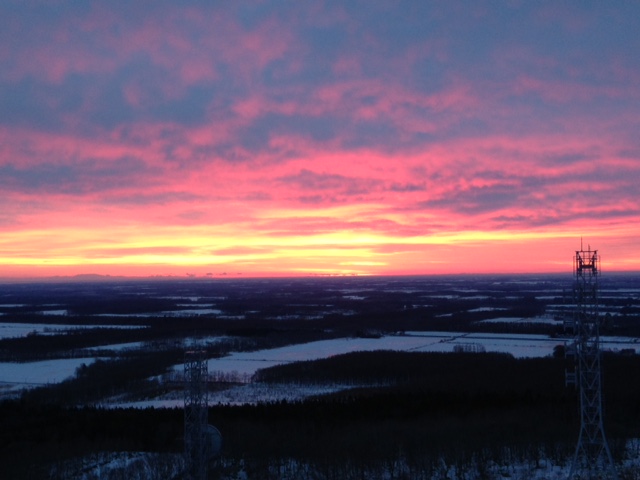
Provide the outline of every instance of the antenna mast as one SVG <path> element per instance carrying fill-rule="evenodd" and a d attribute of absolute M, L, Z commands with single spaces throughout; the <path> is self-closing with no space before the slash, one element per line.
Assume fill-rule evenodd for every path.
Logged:
<path fill-rule="evenodd" d="M 184 374 L 185 380 L 184 415 L 184 451 L 187 470 L 187 479 L 192 480 L 205 480 L 207 476 L 207 466 L 208 458 L 207 445 L 208 399 L 206 382 L 208 371 L 208 366 L 203 349 L 185 352 Z"/>
<path fill-rule="evenodd" d="M 600 273 L 600 260 L 597 250 L 583 250 L 581 238 L 581 249 L 576 251 L 574 259 L 574 293 L 575 307 L 573 319 L 573 330 L 574 336 L 572 344 L 568 345 L 566 351 L 576 357 L 575 373 L 567 373 L 566 383 L 576 385 L 579 390 L 581 426 L 578 441 L 569 476 L 570 480 L 575 478 L 586 479 L 605 479 L 617 480 L 615 468 L 604 431 L 603 422 L 599 336 L 600 319 L 598 309 L 598 280 Z"/>

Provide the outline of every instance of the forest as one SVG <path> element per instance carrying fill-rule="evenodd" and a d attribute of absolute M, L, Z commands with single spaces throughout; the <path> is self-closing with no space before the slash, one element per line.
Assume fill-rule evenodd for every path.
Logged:
<path fill-rule="evenodd" d="M 284 401 L 243 406 L 214 405 L 209 408 L 209 419 L 224 435 L 223 453 L 210 467 L 210 478 L 232 478 L 240 469 L 255 479 L 298 478 L 380 478 L 391 473 L 391 478 L 430 479 L 444 463 L 460 469 L 476 469 L 492 462 L 511 464 L 546 459 L 564 463 L 574 448 L 579 424 L 575 390 L 564 387 L 563 358 L 516 359 L 509 355 L 486 353 L 414 353 L 381 351 L 354 353 L 316 361 L 292 363 L 259 371 L 254 381 L 268 383 L 334 382 L 353 383 L 354 388 L 336 394 L 292 402 Z M 182 450 L 183 413 L 181 409 L 103 409 L 77 406 L 27 394 L 19 400 L 0 403 L 0 460 L 8 478 L 51 478 L 51 471 L 67 472 L 77 459 L 103 451 L 140 451 L 179 456 Z M 603 358 L 608 435 L 614 456 L 620 461 L 626 440 L 637 437 L 640 424 L 640 357 L 610 354 Z"/>

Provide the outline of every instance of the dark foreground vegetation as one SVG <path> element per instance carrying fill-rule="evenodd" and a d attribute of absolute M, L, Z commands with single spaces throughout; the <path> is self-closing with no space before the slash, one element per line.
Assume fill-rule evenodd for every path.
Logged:
<path fill-rule="evenodd" d="M 505 354 L 362 352 L 311 362 L 302 362 L 260 371 L 255 380 L 266 383 L 342 383 L 352 383 L 354 388 L 340 393 L 301 401 L 239 406 L 211 406 L 208 419 L 219 428 L 225 438 L 222 456 L 211 470 L 210 478 L 233 478 L 232 473 L 242 469 L 252 479 L 305 478 L 382 478 L 383 471 L 395 478 L 427 479 L 446 463 L 462 469 L 481 469 L 492 461 L 507 463 L 534 462 L 542 458 L 563 463 L 574 449 L 579 423 L 575 391 L 564 387 L 564 362 L 563 358 L 517 359 Z M 97 452 L 140 451 L 170 455 L 182 452 L 183 414 L 180 409 L 143 410 L 78 407 L 28 395 L 21 399 L 0 404 L 0 463 L 4 478 L 65 478 L 75 460 Z M 606 426 L 614 456 L 620 461 L 625 439 L 640 437 L 640 356 L 608 355 L 604 359 Z"/>

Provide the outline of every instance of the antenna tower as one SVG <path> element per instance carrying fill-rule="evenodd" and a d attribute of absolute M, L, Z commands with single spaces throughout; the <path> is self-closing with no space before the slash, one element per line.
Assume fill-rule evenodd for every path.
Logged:
<path fill-rule="evenodd" d="M 207 467 L 208 457 L 206 436 L 208 417 L 208 400 L 206 384 L 208 372 L 208 364 L 203 350 L 186 351 L 184 366 L 185 387 L 184 408 L 184 451 L 187 474 L 186 478 L 190 480 L 205 480 L 207 476 Z"/>
<path fill-rule="evenodd" d="M 575 372 L 567 373 L 566 380 L 567 384 L 575 384 L 579 390 L 581 426 L 577 445 L 568 479 L 606 479 L 617 480 L 615 468 L 605 435 L 603 424 L 599 335 L 600 319 L 598 309 L 598 280 L 600 273 L 600 260 L 597 250 L 583 249 L 581 241 L 581 249 L 576 251 L 574 259 L 574 294 L 575 308 L 573 318 L 573 341 L 566 349 L 567 353 L 575 355 L 576 359 Z"/>

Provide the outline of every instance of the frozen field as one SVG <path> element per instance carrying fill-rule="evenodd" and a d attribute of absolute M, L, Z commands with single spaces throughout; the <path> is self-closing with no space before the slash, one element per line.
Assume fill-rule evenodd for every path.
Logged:
<path fill-rule="evenodd" d="M 36 323 L 0 323 L 0 339 L 5 338 L 9 338 L 24 337 L 30 334 L 47 335 L 59 334 L 70 331 L 81 329 L 99 328 L 122 329 L 130 329 L 145 328 L 144 326 L 132 325 L 134 326 L 124 325 L 70 325 L 58 324 Z"/>
<path fill-rule="evenodd" d="M 241 377 L 249 377 L 260 369 L 290 362 L 320 359 L 351 352 L 382 350 L 435 352 L 452 352 L 455 346 L 481 346 L 488 352 L 498 352 L 509 353 L 517 357 L 542 357 L 552 355 L 554 347 L 563 343 L 563 340 L 551 338 L 545 335 L 488 334 L 440 332 L 408 332 L 404 335 L 388 336 L 377 339 L 371 338 L 340 339 L 320 341 L 252 352 L 236 352 L 226 357 L 208 360 L 208 372 L 213 373 L 235 374 Z M 236 404 L 278 401 L 283 399 L 291 401 L 311 396 L 339 391 L 353 386 L 337 385 L 318 386 L 304 385 L 263 385 L 250 383 L 219 392 L 210 393 L 209 404 Z M 184 398 L 178 393 L 170 398 L 121 403 L 111 406 L 158 407 L 182 407 Z M 636 349 L 639 339 L 623 337 L 603 337 L 602 344 L 604 349 L 618 350 L 627 348 Z M 175 365 L 173 371 L 180 372 L 184 370 L 184 365 Z"/>
<path fill-rule="evenodd" d="M 259 369 L 292 362 L 321 359 L 352 352 L 382 350 L 427 352 L 452 352 L 457 347 L 473 351 L 499 352 L 512 354 L 516 357 L 545 357 L 553 354 L 554 347 L 563 344 L 564 340 L 541 335 L 495 334 L 480 333 L 428 332 L 415 331 L 378 338 L 347 338 L 318 341 L 272 349 L 249 352 L 236 352 L 222 358 L 210 359 L 208 363 L 209 373 L 230 374 L 247 379 Z M 54 360 L 22 363 L 0 363 L 0 394 L 13 394 L 23 388 L 59 382 L 74 375 L 77 367 L 84 363 L 92 363 L 96 358 L 90 358 Z M 275 391 L 272 386 L 268 391 L 262 391 L 256 386 L 247 385 L 217 394 L 210 400 L 215 403 L 240 403 L 247 401 L 273 400 L 283 398 L 297 398 L 324 392 L 315 387 L 311 390 L 292 392 L 288 386 Z M 630 349 L 637 352 L 639 339 L 624 337 L 601 337 L 602 348 L 612 350 Z M 17 335 L 36 328 L 47 334 L 51 325 L 25 324 L 4 324 L 6 334 Z M 183 400 L 179 398 L 140 402 L 135 403 L 140 406 L 172 406 L 181 404 Z M 132 343 L 110 346 L 121 348 L 137 348 L 141 343 Z M 173 367 L 174 372 L 182 372 L 184 367 L 180 364 Z M 67 325 L 59 325 L 54 328 L 66 329 Z M 343 388 L 334 386 L 329 389 L 333 391 Z"/>
<path fill-rule="evenodd" d="M 544 357 L 552 354 L 555 346 L 563 344 L 563 340 L 543 335 L 493 334 L 440 332 L 407 332 L 403 335 L 389 336 L 378 338 L 349 338 L 319 341 L 251 352 L 238 352 L 222 358 L 209 360 L 208 366 L 209 372 L 218 371 L 227 373 L 252 374 L 258 369 L 290 362 L 319 359 L 352 352 L 382 350 L 436 352 L 452 352 L 455 346 L 481 346 L 488 352 L 510 353 L 516 357 Z M 602 337 L 602 348 L 607 349 L 618 350 L 638 347 L 638 339 L 623 337 Z M 183 365 L 173 367 L 181 370 Z"/>
<path fill-rule="evenodd" d="M 25 388 L 30 388 L 48 384 L 58 383 L 74 375 L 77 368 L 83 364 L 89 364 L 95 361 L 95 358 L 74 358 L 21 363 L 0 362 L 0 396 L 8 394 L 13 394 Z"/>

